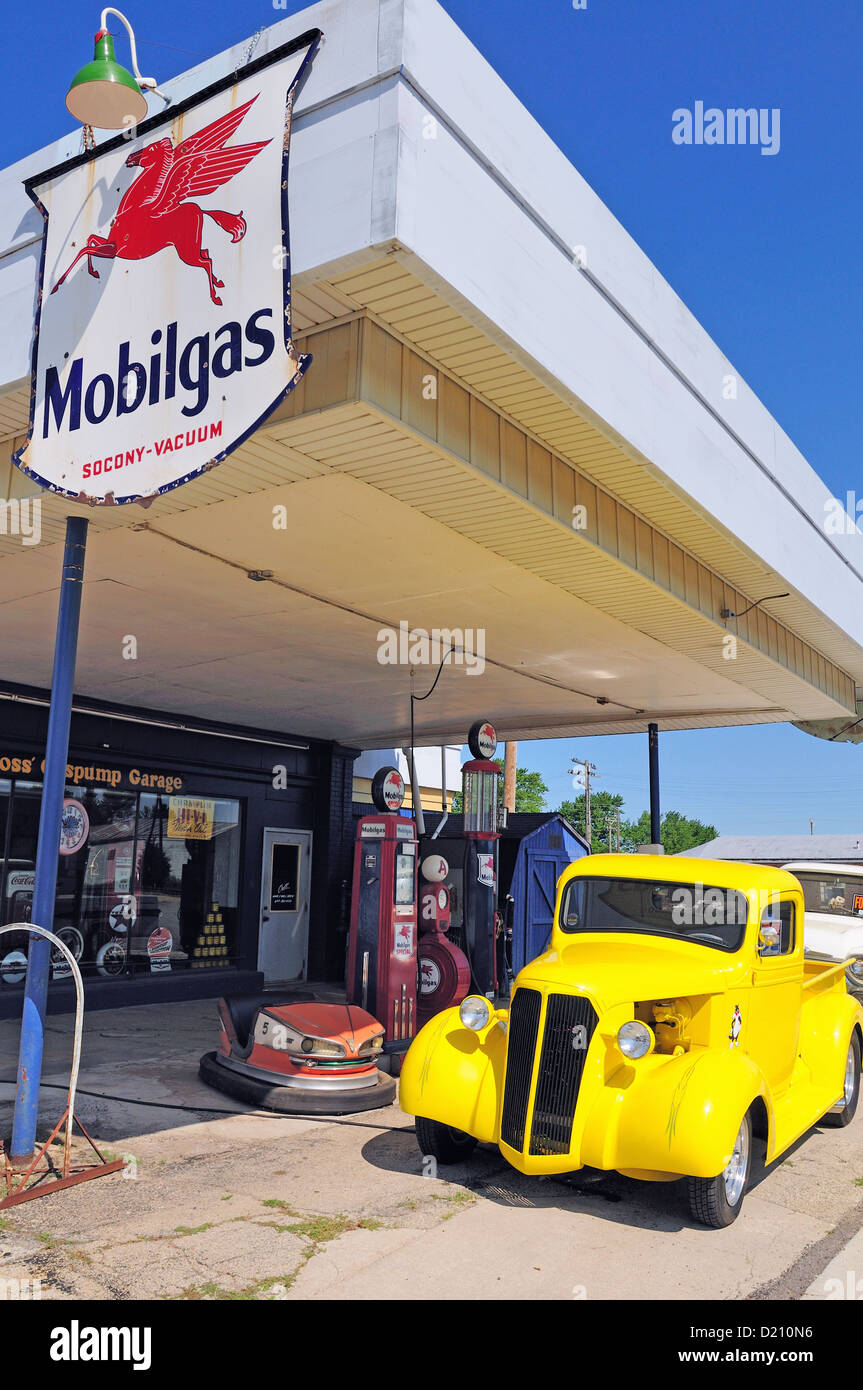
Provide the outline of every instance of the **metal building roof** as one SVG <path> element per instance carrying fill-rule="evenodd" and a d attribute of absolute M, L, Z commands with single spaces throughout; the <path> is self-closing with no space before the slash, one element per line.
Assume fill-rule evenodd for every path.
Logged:
<path fill-rule="evenodd" d="M 683 856 L 725 860 L 785 862 L 810 861 L 845 862 L 863 860 L 863 831 L 856 833 L 810 835 L 720 836 L 706 843 L 682 852 Z"/>

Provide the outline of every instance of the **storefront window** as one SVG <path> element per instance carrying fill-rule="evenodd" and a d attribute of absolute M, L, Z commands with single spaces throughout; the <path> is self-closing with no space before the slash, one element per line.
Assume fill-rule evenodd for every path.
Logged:
<path fill-rule="evenodd" d="M 136 812 L 136 794 L 69 787 L 67 793 L 57 884 L 54 929 L 87 972 L 109 977 L 125 973 L 128 967 L 128 933 Z M 55 962 L 55 976 L 68 972 L 61 959 Z"/>
<path fill-rule="evenodd" d="M 9 840 L 7 848 L 7 868 L 17 867 L 33 869 L 35 862 L 35 852 L 38 830 L 41 784 L 21 781 L 15 781 L 15 814 L 11 816 Z"/>
<path fill-rule="evenodd" d="M 241 832 L 239 800 L 167 795 L 77 786 L 66 789 L 53 929 L 75 955 L 85 976 L 106 977 L 191 968 L 221 968 L 235 961 Z M 5 845 L 2 886 L 5 922 L 31 920 L 41 784 L 17 780 L 0 784 L 0 849 Z M 0 938 L 0 988 L 23 983 L 28 938 L 23 934 Z M 63 978 L 70 970 L 58 951 L 52 959 L 52 977 Z"/>
<path fill-rule="evenodd" d="M 2 879 L 3 925 L 30 921 L 39 813 L 39 785 L 19 781 L 14 785 L 21 795 L 16 795 L 13 809 L 11 780 L 2 782 L 4 808 L 7 819 L 7 832 L 4 836 L 5 856 Z M 0 940 L 0 988 L 22 985 L 25 977 L 28 936 L 23 933 L 6 933 Z"/>
<path fill-rule="evenodd" d="M 171 961 L 198 968 L 230 964 L 236 950 L 240 833 L 239 802 L 234 800 L 146 795 L 140 797 L 138 840 L 140 863 L 140 924 L 136 925 L 135 941 L 137 953 L 146 955 L 153 931 L 166 950 L 167 934 L 171 937 Z"/>

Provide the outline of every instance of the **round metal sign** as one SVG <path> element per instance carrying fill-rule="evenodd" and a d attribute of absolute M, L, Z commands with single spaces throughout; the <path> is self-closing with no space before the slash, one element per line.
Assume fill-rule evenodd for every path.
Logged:
<path fill-rule="evenodd" d="M 420 871 L 424 880 L 430 883 L 443 882 L 446 878 L 449 871 L 449 864 L 440 854 L 434 854 L 425 857 L 420 864 Z"/>
<path fill-rule="evenodd" d="M 468 746 L 474 758 L 487 760 L 492 759 L 497 749 L 498 743 L 497 735 L 493 725 L 486 721 L 478 721 L 472 725 L 468 735 Z"/>
<path fill-rule="evenodd" d="M 404 779 L 395 767 L 383 767 L 377 772 L 372 782 L 371 793 L 373 802 L 377 809 L 383 812 L 396 812 L 403 806 L 406 791 Z"/>

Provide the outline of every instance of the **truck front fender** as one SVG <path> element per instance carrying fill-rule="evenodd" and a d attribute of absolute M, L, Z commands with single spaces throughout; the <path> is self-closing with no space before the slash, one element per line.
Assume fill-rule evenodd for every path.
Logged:
<path fill-rule="evenodd" d="M 425 1024 L 412 1043 L 404 1059 L 400 1077 L 399 1098 L 401 1109 L 407 1113 L 435 1120 L 469 1134 L 484 1142 L 497 1142 L 506 1052 L 506 1031 L 497 1020 L 478 1032 L 467 1028 L 460 1021 L 458 1007 L 443 1011 Z"/>
<path fill-rule="evenodd" d="M 582 1163 L 596 1167 L 648 1174 L 712 1177 L 720 1173 L 729 1160 L 742 1119 L 755 1100 L 762 1097 L 772 1130 L 772 1111 L 761 1072 L 751 1058 L 734 1050 L 695 1049 L 673 1058 L 654 1053 L 638 1061 L 625 1064 L 608 1079 L 586 1119 L 581 1149 Z"/>

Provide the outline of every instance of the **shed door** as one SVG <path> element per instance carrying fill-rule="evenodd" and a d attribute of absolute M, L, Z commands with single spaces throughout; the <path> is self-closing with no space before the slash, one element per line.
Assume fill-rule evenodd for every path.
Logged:
<path fill-rule="evenodd" d="M 556 856 L 545 853 L 532 853 L 528 850 L 527 861 L 527 961 L 533 959 L 543 951 L 550 937 L 553 923 L 557 879 L 561 870 Z"/>

